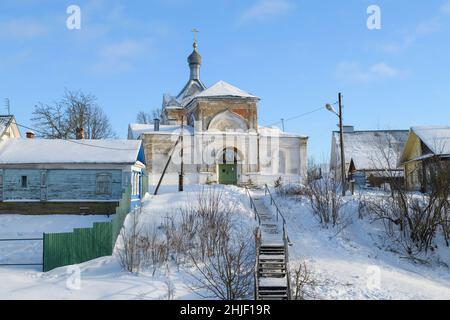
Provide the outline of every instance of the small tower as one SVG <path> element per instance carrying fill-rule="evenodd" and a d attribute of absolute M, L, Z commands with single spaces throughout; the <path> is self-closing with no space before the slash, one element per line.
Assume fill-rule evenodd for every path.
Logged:
<path fill-rule="evenodd" d="M 198 53 L 197 48 L 197 42 L 196 33 L 199 32 L 195 29 L 193 30 L 194 34 L 194 40 L 193 47 L 194 49 L 192 53 L 188 58 L 188 61 L 190 69 L 190 80 L 200 80 L 200 70 L 202 58 L 200 54 Z"/>

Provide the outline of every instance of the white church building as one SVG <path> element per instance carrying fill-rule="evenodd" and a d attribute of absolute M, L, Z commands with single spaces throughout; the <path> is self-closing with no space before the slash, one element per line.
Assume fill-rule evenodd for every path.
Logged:
<path fill-rule="evenodd" d="M 163 98 L 162 112 L 160 119 L 156 119 L 153 124 L 129 124 L 128 139 L 142 139 L 150 184 L 156 185 L 164 171 L 163 185 L 177 184 L 181 174 L 185 184 L 219 183 L 224 184 L 271 184 L 279 178 L 288 183 L 301 183 L 306 179 L 307 169 L 307 145 L 308 137 L 284 132 L 276 127 L 267 128 L 258 124 L 258 106 L 260 98 L 223 81 L 208 87 L 201 81 L 200 74 L 202 59 L 194 41 L 194 50 L 188 58 L 190 77 L 187 83 L 177 96 L 165 94 Z"/>

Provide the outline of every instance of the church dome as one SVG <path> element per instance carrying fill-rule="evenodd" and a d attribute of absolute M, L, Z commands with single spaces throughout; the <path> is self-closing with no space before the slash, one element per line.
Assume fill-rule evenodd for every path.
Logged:
<path fill-rule="evenodd" d="M 195 64 L 201 64 L 202 59 L 201 55 L 197 52 L 197 49 L 195 45 L 194 47 L 194 51 L 192 53 L 188 58 L 188 62 L 190 65 Z"/>

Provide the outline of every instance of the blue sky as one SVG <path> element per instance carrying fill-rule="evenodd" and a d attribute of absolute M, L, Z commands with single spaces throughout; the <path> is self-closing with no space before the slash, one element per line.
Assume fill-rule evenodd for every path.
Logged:
<path fill-rule="evenodd" d="M 336 102 L 339 90 L 344 93 L 345 123 L 355 125 L 357 129 L 406 129 L 415 124 L 450 124 L 450 2 L 446 0 L 418 1 L 395 0 L 374 1 L 356 0 L 338 1 L 253 0 L 249 1 L 227 0 L 206 1 L 180 0 L 121 1 L 111 0 L 58 1 L 52 0 L 2 0 L 0 4 L 0 98 L 10 98 L 12 110 L 20 123 L 29 124 L 34 105 L 39 102 L 50 103 L 63 95 L 65 88 L 93 93 L 109 116 L 118 135 L 125 138 L 128 123 L 134 122 L 138 110 L 150 110 L 161 105 L 163 93 L 177 94 L 188 79 L 187 57 L 192 49 L 192 28 L 199 28 L 199 50 L 203 57 L 202 79 L 208 87 L 221 79 L 261 97 L 259 113 L 260 124 L 267 125 L 316 109 L 328 102 Z M 324 110 L 286 123 L 286 130 L 310 136 L 309 153 L 320 161 L 329 159 L 331 132 L 336 128 L 337 118 Z M 66 25 L 66 8 L 73 3 L 82 9 L 82 30 L 67 30 Z M 373 4 L 381 8 L 382 30 L 369 30 L 366 25 L 368 6 Z"/>

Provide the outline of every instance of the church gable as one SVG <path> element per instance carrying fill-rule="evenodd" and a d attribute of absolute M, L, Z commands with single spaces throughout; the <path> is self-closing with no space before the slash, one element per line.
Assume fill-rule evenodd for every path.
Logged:
<path fill-rule="evenodd" d="M 208 131 L 218 131 L 223 132 L 231 130 L 234 131 L 248 131 L 249 127 L 246 121 L 240 116 L 233 112 L 227 110 L 220 113 L 213 118 L 210 122 L 208 127 Z"/>

